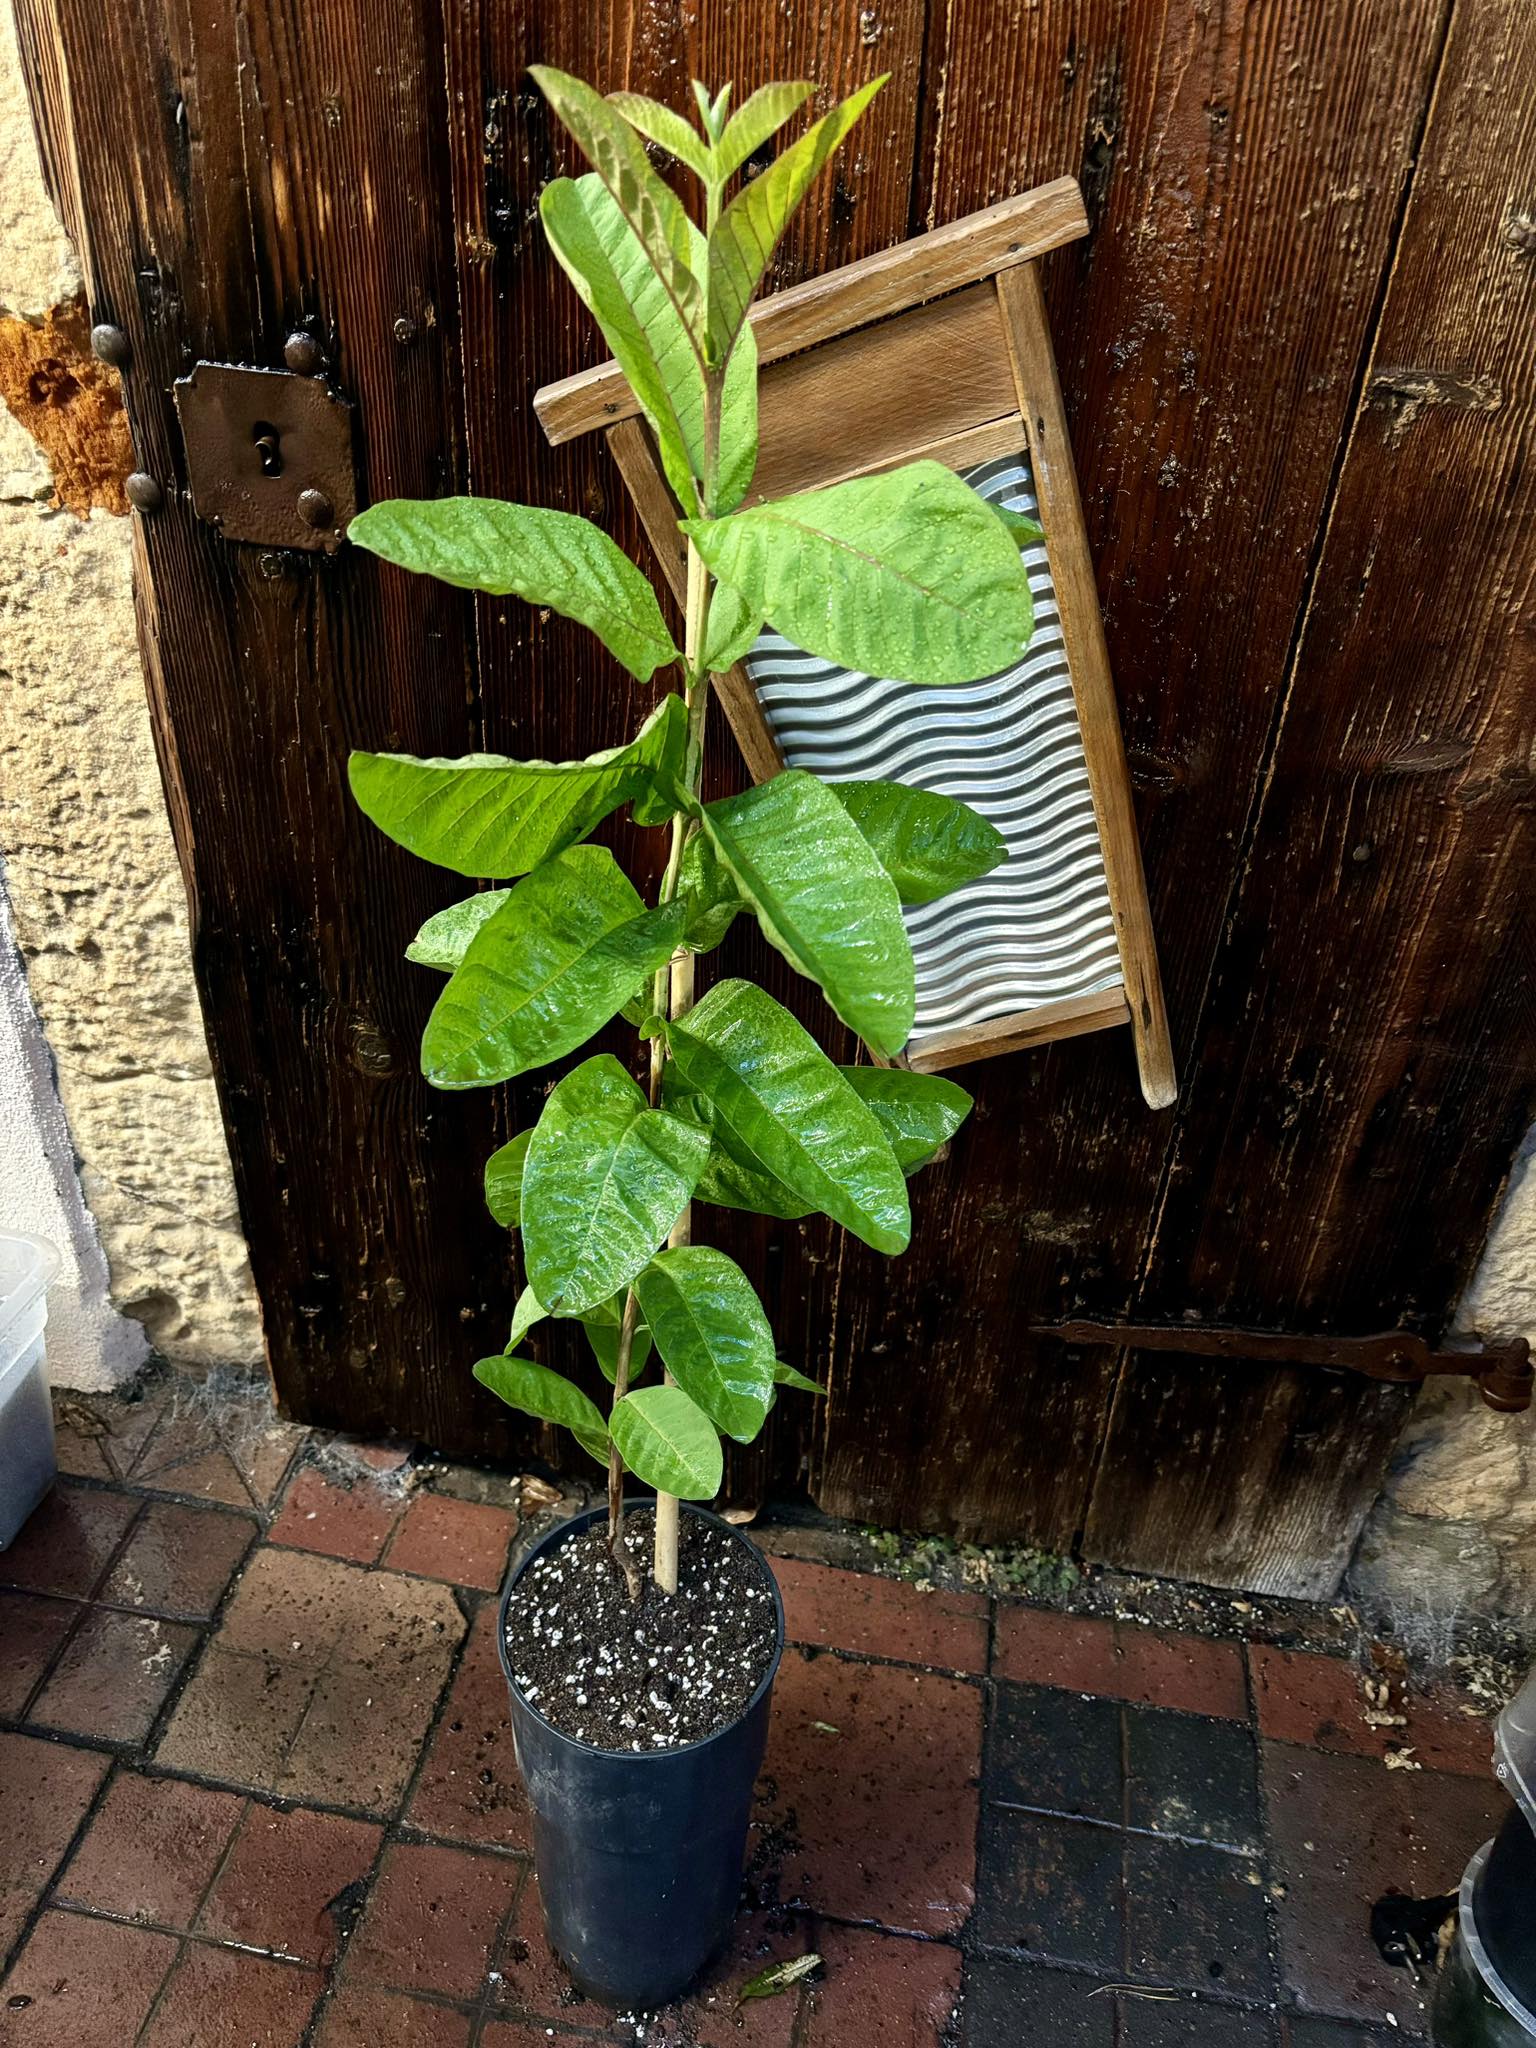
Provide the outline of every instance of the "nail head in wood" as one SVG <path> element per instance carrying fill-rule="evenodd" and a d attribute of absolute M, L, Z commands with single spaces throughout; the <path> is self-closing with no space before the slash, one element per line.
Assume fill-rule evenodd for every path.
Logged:
<path fill-rule="evenodd" d="M 103 323 L 93 326 L 91 333 L 91 348 L 96 358 L 121 371 L 127 366 L 131 352 L 128 337 L 122 329 L 110 324 Z"/>
<path fill-rule="evenodd" d="M 325 354 L 318 341 L 307 332 L 296 330 L 287 337 L 284 348 L 284 360 L 287 368 L 301 375 L 314 375 L 325 369 Z"/>
<path fill-rule="evenodd" d="M 146 472 L 133 472 L 125 479 L 124 488 L 125 494 L 131 506 L 142 513 L 152 513 L 158 511 L 163 503 L 163 492 L 157 480 Z"/>

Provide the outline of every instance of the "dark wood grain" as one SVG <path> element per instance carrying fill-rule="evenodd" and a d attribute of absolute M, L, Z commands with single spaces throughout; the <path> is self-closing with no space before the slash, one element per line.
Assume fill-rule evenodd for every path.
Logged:
<path fill-rule="evenodd" d="M 944 13 L 930 52 L 919 212 L 931 223 L 1070 170 L 1083 177 L 1096 232 L 1042 262 L 1138 805 L 1154 916 L 1188 1115 L 1215 1111 L 1199 1062 L 1192 1059 L 1250 802 L 1263 776 L 1314 535 L 1389 257 L 1408 156 L 1430 86 L 1439 0 L 1379 0 L 1354 8 L 1083 5 L 1061 10 L 957 0 Z M 823 1505 L 870 1519 L 1071 1546 L 1081 1525 L 1105 1422 L 1113 1359 L 1086 1352 L 1072 1365 L 1030 1330 L 1079 1306 L 1111 1319 L 1133 1300 L 1174 1128 L 1141 1105 L 1125 1040 L 1113 1033 L 961 1072 L 979 1106 L 941 1178 L 926 1177 L 917 1203 L 917 1254 L 874 1284 L 850 1253 L 834 1341 L 835 1383 L 812 1483 Z"/>
<path fill-rule="evenodd" d="M 1435 1336 L 1470 1273 L 1506 1163 L 1536 1108 L 1536 916 L 1536 656 L 1528 604 L 1536 540 L 1536 482 L 1528 436 L 1536 395 L 1536 268 L 1510 227 L 1518 195 L 1536 191 L 1536 132 L 1521 112 L 1536 90 L 1536 22 L 1517 0 L 1457 7 L 1310 605 L 1204 1031 L 1201 1101 L 1183 1129 L 1137 1313 L 1176 1315 L 1190 1301 L 1213 1318 L 1285 1328 L 1363 1331 L 1401 1321 Z M 1133 1360 L 1118 1393 L 1087 1538 L 1092 1553 L 1259 1586 L 1327 1585 L 1326 1561 L 1347 1555 L 1395 1440 L 1405 1395 L 1370 1389 L 1341 1412 L 1341 1382 L 1309 1376 L 1212 1376 L 1184 1362 Z M 1218 1458 L 1235 1481 L 1227 1500 L 1209 1476 Z M 1128 1459 L 1157 1483 L 1124 1484 Z"/>

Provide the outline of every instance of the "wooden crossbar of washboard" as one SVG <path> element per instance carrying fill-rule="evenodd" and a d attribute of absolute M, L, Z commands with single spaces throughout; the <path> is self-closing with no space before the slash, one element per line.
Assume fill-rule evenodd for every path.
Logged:
<path fill-rule="evenodd" d="M 964 472 L 988 496 L 1039 517 L 1046 544 L 1027 553 L 1036 604 L 1036 635 L 1020 667 L 980 685 L 930 689 L 847 674 L 768 633 L 718 688 L 742 754 L 757 780 L 798 764 L 828 776 L 900 779 L 964 798 L 994 818 L 1010 844 L 1009 858 L 994 874 L 907 914 L 918 972 L 918 1017 L 902 1063 L 926 1072 L 1088 1031 L 1130 1024 L 1145 1099 L 1156 1108 L 1175 1099 L 1175 1071 L 1116 704 L 1038 268 L 1043 254 L 1088 232 L 1080 190 L 1069 177 L 1043 186 L 759 302 L 752 315 L 760 359 L 760 454 L 748 505 L 929 457 Z M 540 389 L 534 408 L 552 444 L 601 428 L 680 603 L 687 567 L 674 502 L 637 403 L 615 362 Z"/>

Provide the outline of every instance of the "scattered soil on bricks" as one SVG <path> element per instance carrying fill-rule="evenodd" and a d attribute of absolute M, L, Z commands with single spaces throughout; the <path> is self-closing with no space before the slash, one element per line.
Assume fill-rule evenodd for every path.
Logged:
<path fill-rule="evenodd" d="M 563 1733 L 606 1750 L 649 1751 L 680 1746 L 707 1738 L 740 1717 L 773 1658 L 776 1616 L 766 1562 L 728 1531 L 684 1513 L 681 1517 L 678 1594 L 668 1598 L 648 1576 L 642 1601 L 631 1603 L 624 1576 L 608 1550 L 606 1522 L 601 1519 L 548 1551 L 524 1573 L 509 1599 L 506 1647 L 520 1693 Z M 636 1562 L 648 1567 L 655 1519 L 648 1509 L 627 1516 L 625 1542 Z"/>

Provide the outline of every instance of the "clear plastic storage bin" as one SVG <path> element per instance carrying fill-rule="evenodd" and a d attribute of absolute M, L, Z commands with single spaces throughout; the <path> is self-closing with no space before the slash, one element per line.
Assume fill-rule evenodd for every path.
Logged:
<path fill-rule="evenodd" d="M 46 1289 L 60 1262 L 52 1245 L 39 1238 L 0 1234 L 0 1549 L 9 1544 L 52 1484 L 56 1471 L 53 1425 L 45 1358 Z"/>

